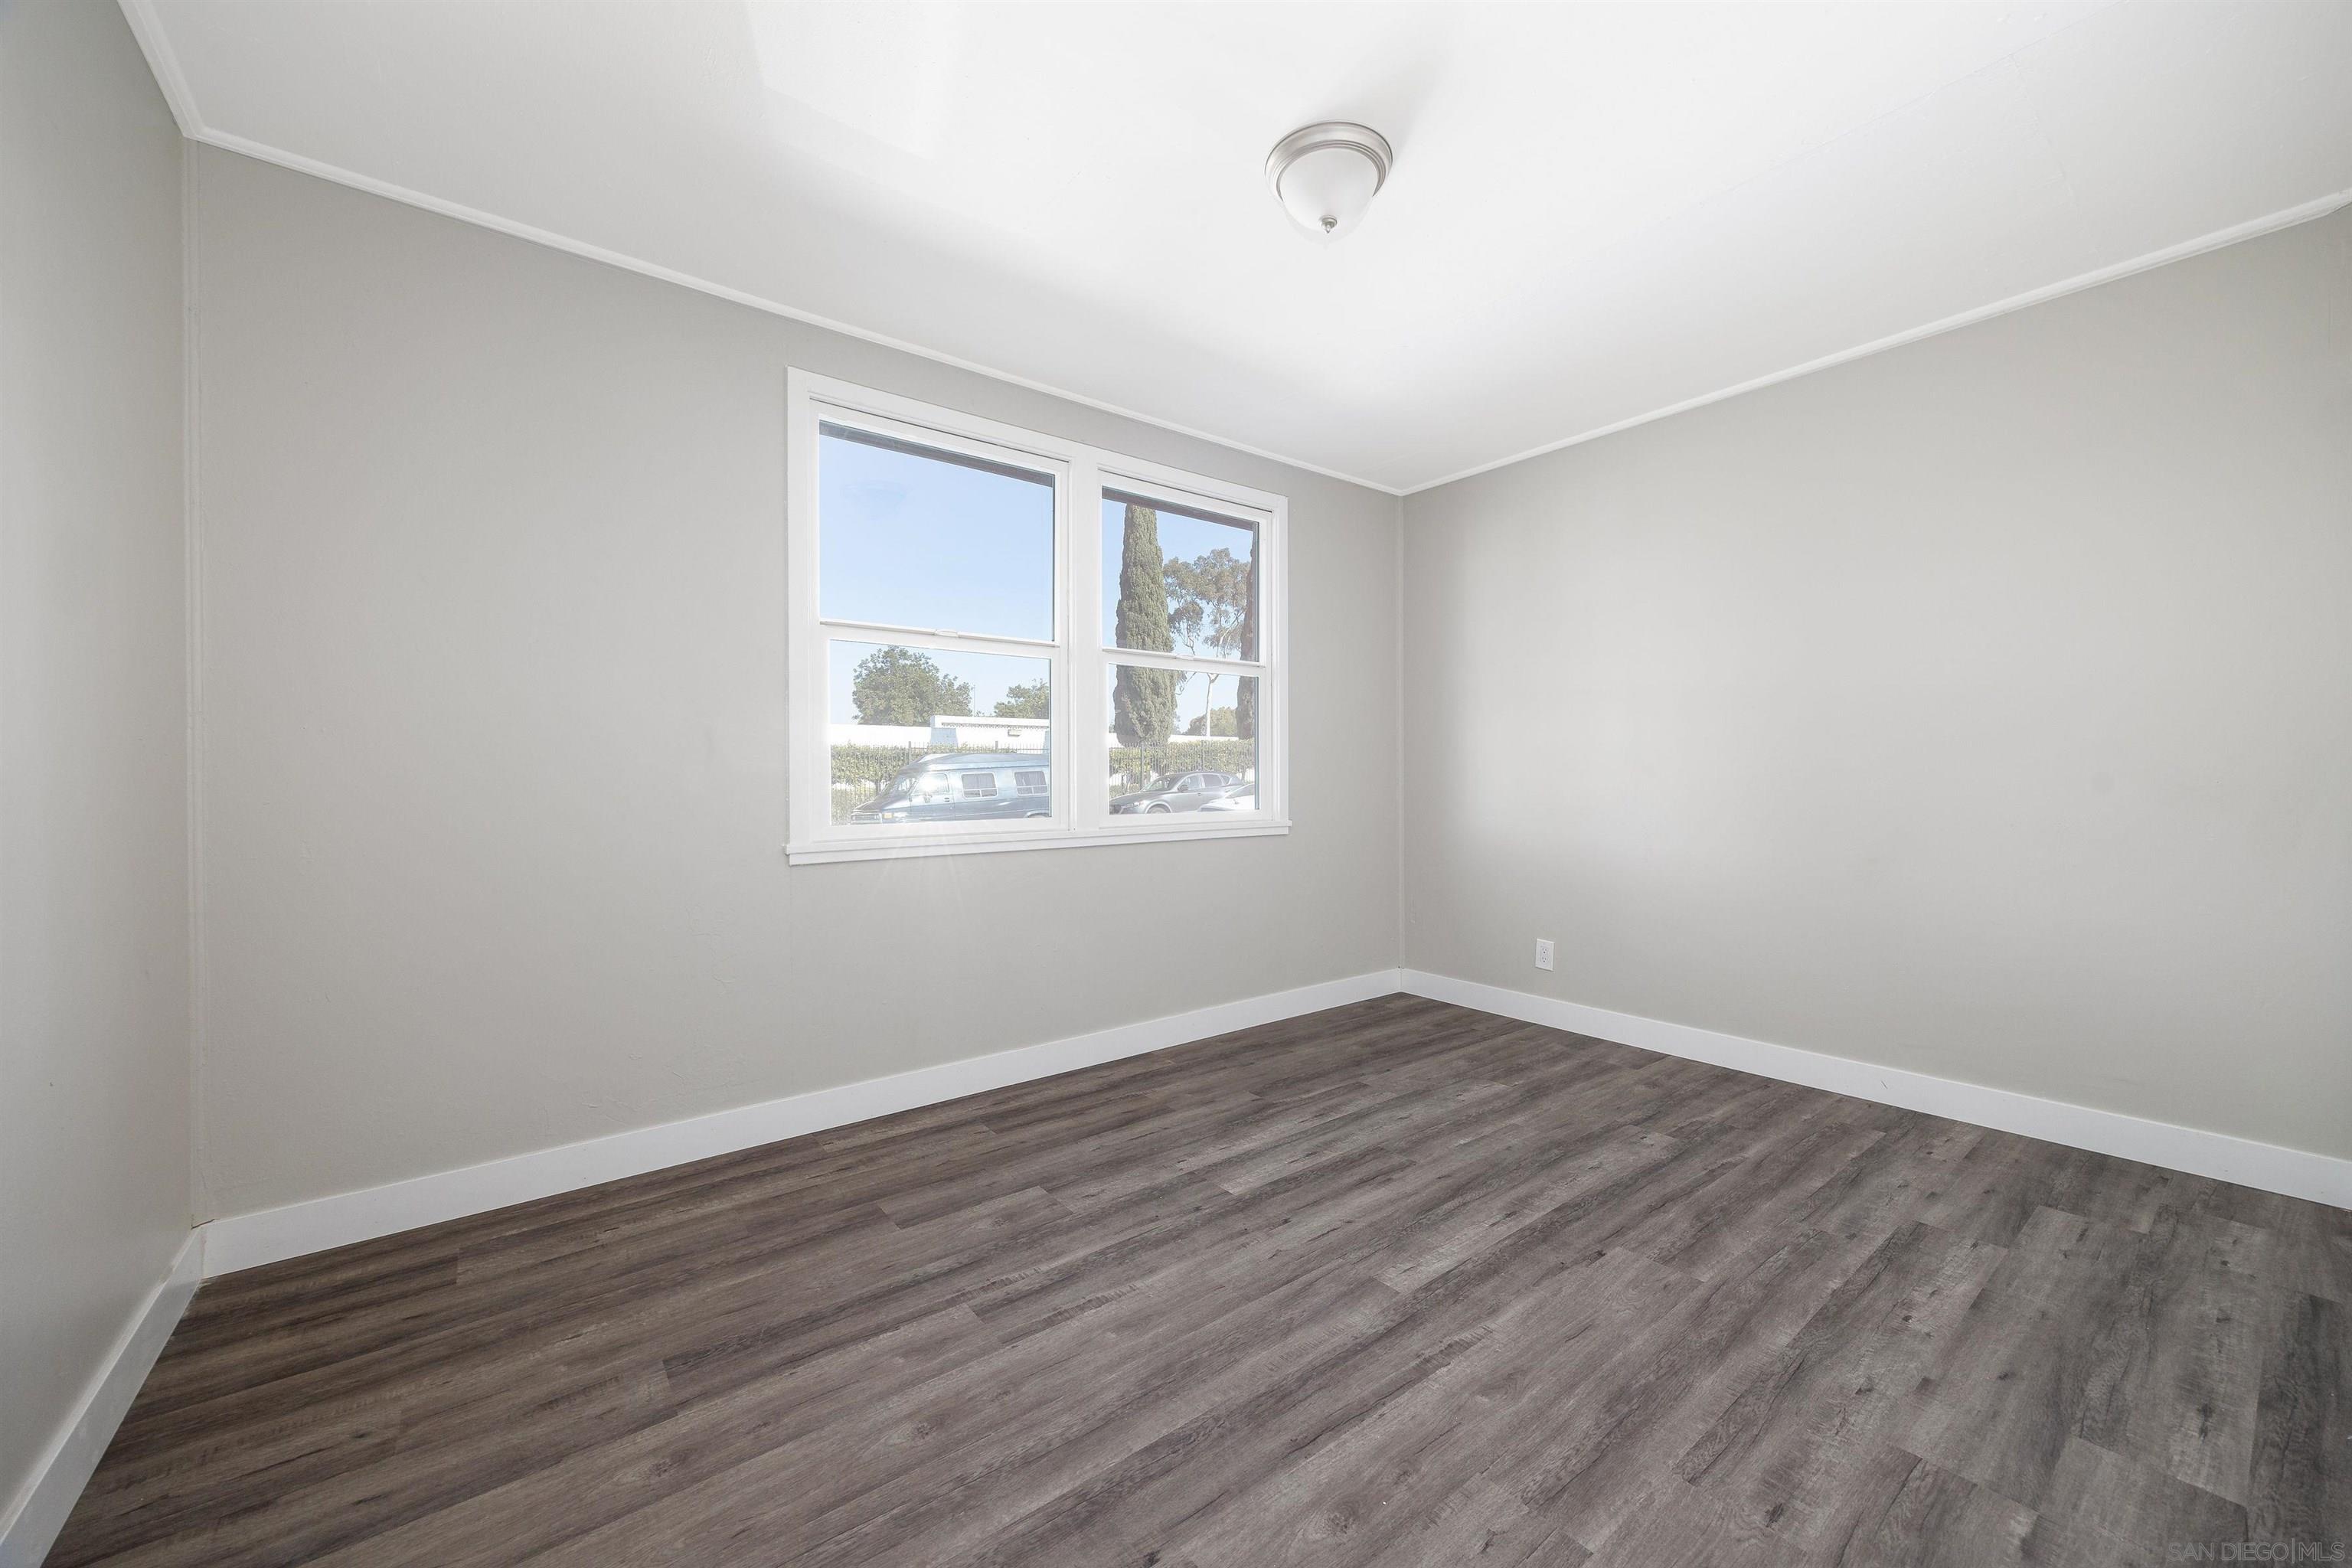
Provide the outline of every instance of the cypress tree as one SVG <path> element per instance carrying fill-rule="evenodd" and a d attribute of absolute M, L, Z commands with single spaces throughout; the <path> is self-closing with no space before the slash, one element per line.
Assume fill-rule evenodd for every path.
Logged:
<path fill-rule="evenodd" d="M 1173 642 L 1167 609 L 1163 553 L 1159 541 L 1157 510 L 1129 503 L 1125 510 L 1119 593 L 1115 617 L 1116 644 L 1122 648 L 1171 652 Z M 1113 725 L 1121 744 L 1129 748 L 1163 746 L 1173 731 L 1178 676 L 1171 671 L 1120 666 L 1113 692 Z"/>

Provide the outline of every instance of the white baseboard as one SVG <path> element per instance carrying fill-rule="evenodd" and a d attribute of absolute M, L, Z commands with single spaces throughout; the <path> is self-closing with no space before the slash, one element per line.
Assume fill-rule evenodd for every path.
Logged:
<path fill-rule="evenodd" d="M 1869 1063 L 1409 969 L 1402 971 L 1402 988 L 1412 994 L 1659 1053 L 1692 1059 L 2042 1140 L 2342 1207 L 2352 1207 L 2352 1161 Z"/>
<path fill-rule="evenodd" d="M 599 1138 L 350 1193 L 215 1220 L 205 1226 L 204 1268 L 207 1278 L 1055 1074 L 1401 991 L 1679 1057 L 2340 1206 L 2352 1206 L 2352 1162 L 2313 1153 L 1410 970 L 1386 970 Z"/>
<path fill-rule="evenodd" d="M 212 1221 L 205 1226 L 205 1264 L 207 1278 L 1049 1076 L 1400 991 L 1399 972 L 1388 969 L 1139 1023 L 615 1134 L 387 1184 Z"/>
<path fill-rule="evenodd" d="M 205 1241 L 199 1230 L 187 1237 L 164 1279 L 150 1292 L 134 1313 L 0 1521 L 0 1568 L 37 1568 L 47 1554 L 198 1285 Z"/>

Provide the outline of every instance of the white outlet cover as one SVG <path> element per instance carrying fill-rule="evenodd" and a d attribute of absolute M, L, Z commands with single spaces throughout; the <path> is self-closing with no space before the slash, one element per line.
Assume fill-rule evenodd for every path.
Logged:
<path fill-rule="evenodd" d="M 1536 942 L 1536 966 L 1540 970 L 1551 970 L 1554 966 L 1554 944 L 1551 939 L 1538 939 Z"/>

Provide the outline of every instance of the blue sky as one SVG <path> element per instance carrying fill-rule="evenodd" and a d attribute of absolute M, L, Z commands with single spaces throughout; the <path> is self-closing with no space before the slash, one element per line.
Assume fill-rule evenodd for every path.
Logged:
<path fill-rule="evenodd" d="M 915 456 L 826 434 L 822 438 L 819 476 L 821 613 L 828 617 L 1048 640 L 1053 637 L 1052 494 L 1046 484 Z M 1046 661 L 1000 656 L 932 653 L 944 673 L 971 684 L 976 712 L 990 713 L 1008 687 L 1045 678 Z M 1165 557 L 1196 558 L 1220 547 L 1244 556 L 1253 543 L 1250 530 L 1162 512 L 1158 531 Z M 1102 500 L 1104 642 L 1110 641 L 1126 509 L 1119 503 Z M 854 666 L 877 645 L 868 642 L 835 648 L 828 680 L 833 721 L 855 721 L 850 694 Z M 1181 719 L 1200 711 L 1203 680 L 1188 680 Z M 1220 679 L 1218 703 L 1230 705 L 1233 682 Z"/>
<path fill-rule="evenodd" d="M 1051 641 L 1053 636 L 1053 498 L 1050 485 L 913 456 L 827 435 L 823 441 L 819 469 L 821 613 L 829 617 Z"/>

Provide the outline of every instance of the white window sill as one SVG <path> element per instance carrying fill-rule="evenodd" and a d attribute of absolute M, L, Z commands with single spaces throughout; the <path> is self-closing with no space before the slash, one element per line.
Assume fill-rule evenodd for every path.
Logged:
<path fill-rule="evenodd" d="M 1292 824 L 1286 820 L 1255 819 L 1230 824 L 1192 825 L 1129 828 L 1119 826 L 1085 832 L 1066 830 L 919 839 L 866 838 L 786 846 L 787 862 L 794 866 L 863 860 L 905 859 L 944 856 L 1209 839 L 1286 836 Z"/>

